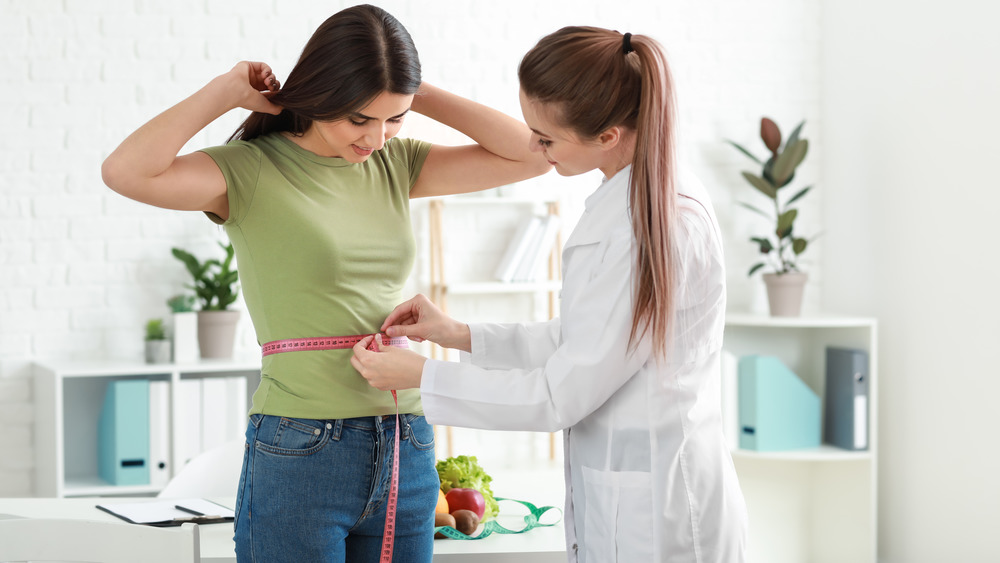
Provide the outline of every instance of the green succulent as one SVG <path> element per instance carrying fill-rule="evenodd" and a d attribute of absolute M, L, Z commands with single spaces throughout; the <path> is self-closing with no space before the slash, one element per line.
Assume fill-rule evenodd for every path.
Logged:
<path fill-rule="evenodd" d="M 201 311 L 219 311 L 224 310 L 237 299 L 238 291 L 238 271 L 231 268 L 234 255 L 233 244 L 223 245 L 220 241 L 219 245 L 226 253 L 226 258 L 222 261 L 215 259 L 209 259 L 202 263 L 198 259 L 188 252 L 178 248 L 172 248 L 172 254 L 185 265 L 194 280 L 194 284 L 186 286 L 194 290 L 197 298 L 201 300 Z"/>
<path fill-rule="evenodd" d="M 808 141 L 800 136 L 804 121 L 795 128 L 782 146 L 782 135 L 776 123 L 765 116 L 761 121 L 760 137 L 771 154 L 766 160 L 762 160 L 742 146 L 731 140 L 726 141 L 763 168 L 760 174 L 745 171 L 741 174 L 754 188 L 772 201 L 773 209 L 766 211 L 748 203 L 738 202 L 744 207 L 766 218 L 775 225 L 774 232 L 766 236 L 750 237 L 764 258 L 749 269 L 748 277 L 770 263 L 776 273 L 781 274 L 799 270 L 796 259 L 807 249 L 810 241 L 796 234 L 793 226 L 799 211 L 791 206 L 811 190 L 812 186 L 805 187 L 784 200 L 782 190 L 792 182 L 797 168 L 803 161 L 808 151 Z"/>
<path fill-rule="evenodd" d="M 166 333 L 163 319 L 150 319 L 146 324 L 146 335 L 145 339 L 148 341 L 157 340 L 166 340 Z"/>
<path fill-rule="evenodd" d="M 196 300 L 194 296 L 185 294 L 179 294 L 171 297 L 167 300 L 167 304 L 173 313 L 193 312 Z"/>

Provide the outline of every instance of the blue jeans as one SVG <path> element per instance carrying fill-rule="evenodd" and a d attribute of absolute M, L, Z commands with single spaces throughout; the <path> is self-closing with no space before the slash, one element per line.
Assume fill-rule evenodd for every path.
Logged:
<path fill-rule="evenodd" d="M 390 481 L 395 421 L 393 415 L 334 420 L 298 419 L 252 414 L 246 433 L 247 447 L 236 502 L 235 538 L 237 558 L 240 563 L 305 562 L 379 562 Z M 399 487 L 393 561 L 404 563 L 430 562 L 432 558 L 434 513 L 438 497 L 439 481 L 435 468 L 433 429 L 422 416 L 401 413 Z"/>

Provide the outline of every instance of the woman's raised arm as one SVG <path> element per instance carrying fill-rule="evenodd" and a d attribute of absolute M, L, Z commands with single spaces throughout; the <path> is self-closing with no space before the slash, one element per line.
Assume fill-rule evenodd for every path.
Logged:
<path fill-rule="evenodd" d="M 531 152 L 529 146 L 531 132 L 525 124 L 501 112 L 425 83 L 412 102 L 412 109 L 460 132 L 474 140 L 478 144 L 454 147 L 434 145 L 429 153 L 416 183 L 410 192 L 410 198 L 466 193 L 500 186 L 543 174 L 552 168 L 539 152 Z"/>
<path fill-rule="evenodd" d="M 267 92 L 278 91 L 279 85 L 270 68 L 264 62 L 239 62 L 231 71 L 214 79 L 194 94 L 149 121 L 130 135 L 107 157 L 102 166 L 103 181 L 113 190 L 129 198 L 152 205 L 169 209 L 211 211 L 224 218 L 228 216 L 227 188 L 223 175 L 210 157 L 200 152 L 177 156 L 183 146 L 204 127 L 230 110 L 238 107 L 275 114 L 280 113 L 280 108 L 268 100 Z"/>

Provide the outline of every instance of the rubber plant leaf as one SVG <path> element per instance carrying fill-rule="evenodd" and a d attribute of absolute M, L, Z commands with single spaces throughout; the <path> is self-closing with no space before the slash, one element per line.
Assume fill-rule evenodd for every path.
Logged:
<path fill-rule="evenodd" d="M 780 215 L 778 218 L 776 233 L 779 239 L 787 237 L 791 234 L 794 221 L 797 215 L 797 209 L 790 209 Z"/>
<path fill-rule="evenodd" d="M 813 186 L 809 186 L 804 188 L 793 196 L 786 202 L 786 206 L 790 205 L 805 195 Z"/>
<path fill-rule="evenodd" d="M 809 242 L 803 238 L 794 238 L 792 246 L 793 252 L 798 255 L 805 251 Z"/>
<path fill-rule="evenodd" d="M 781 144 L 781 135 L 780 130 L 774 121 L 764 116 L 761 121 L 761 130 L 760 135 L 766 147 L 770 150 L 772 154 L 776 155 Z"/>
<path fill-rule="evenodd" d="M 784 151 L 776 158 L 774 165 L 773 172 L 774 182 L 776 187 L 781 187 L 790 182 L 796 168 L 804 159 L 808 150 L 808 140 L 802 139 L 786 147 Z"/>
<path fill-rule="evenodd" d="M 751 267 L 749 271 L 748 272 L 748 277 L 751 276 L 757 271 L 765 266 L 765 264 L 766 263 L 760 262 Z"/>
<path fill-rule="evenodd" d="M 771 199 L 776 199 L 777 190 L 774 185 L 764 179 L 749 172 L 745 171 L 741 173 L 748 182 Z"/>
<path fill-rule="evenodd" d="M 761 254 L 767 254 L 774 250 L 773 246 L 769 239 L 764 238 L 760 237 L 752 237 L 750 241 L 757 243 Z"/>
<path fill-rule="evenodd" d="M 763 166 L 763 162 L 757 157 L 751 153 L 746 149 L 740 145 L 731 140 L 727 140 L 727 142 L 758 164 Z"/>
<path fill-rule="evenodd" d="M 792 132 L 789 136 L 786 142 L 786 145 L 791 145 L 795 143 L 799 138 L 800 133 L 806 121 L 802 121 Z"/>
<path fill-rule="evenodd" d="M 740 205 L 762 216 L 767 219 L 772 220 L 772 216 L 756 207 L 744 202 L 736 202 Z"/>

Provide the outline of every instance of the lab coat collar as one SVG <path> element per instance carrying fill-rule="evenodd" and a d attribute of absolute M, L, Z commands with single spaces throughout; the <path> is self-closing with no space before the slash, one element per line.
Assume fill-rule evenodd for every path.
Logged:
<path fill-rule="evenodd" d="M 602 240 L 614 227 L 622 225 L 622 220 L 628 221 L 628 187 L 632 165 L 628 165 L 610 178 L 605 178 L 601 185 L 585 200 L 585 210 L 576 227 L 566 242 L 563 248 L 596 243 Z"/>

